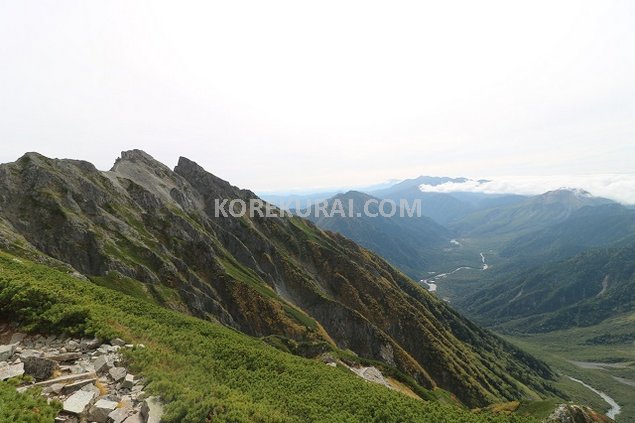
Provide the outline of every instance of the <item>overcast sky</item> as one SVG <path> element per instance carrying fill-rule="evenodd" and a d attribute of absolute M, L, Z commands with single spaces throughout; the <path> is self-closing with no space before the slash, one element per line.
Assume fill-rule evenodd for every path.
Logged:
<path fill-rule="evenodd" d="M 635 182 L 635 1 L 422 2 L 188 1 L 55 1 L 0 0 L 0 162 L 14 161 L 26 151 L 38 151 L 48 156 L 82 158 L 108 170 L 121 150 L 141 148 L 172 167 L 181 154 L 235 184 L 257 190 L 274 190 L 357 185 L 422 175 L 546 178 L 564 175 L 563 184 L 575 176 L 606 178 L 607 174 Z"/>

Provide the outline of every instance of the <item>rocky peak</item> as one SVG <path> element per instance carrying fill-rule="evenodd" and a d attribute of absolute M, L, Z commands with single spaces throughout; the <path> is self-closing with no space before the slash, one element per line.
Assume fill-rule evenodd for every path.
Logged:
<path fill-rule="evenodd" d="M 228 182 L 208 172 L 195 162 L 184 157 L 180 157 L 177 165 L 174 170 L 175 173 L 181 176 L 186 180 L 199 192 L 203 195 L 209 204 L 213 204 L 213 199 L 217 198 L 219 199 L 258 198 L 253 192 L 233 186 Z"/>
<path fill-rule="evenodd" d="M 158 161 L 154 159 L 151 155 L 139 149 L 132 149 L 134 150 L 122 151 L 120 157 L 116 161 L 114 165 L 112 170 L 114 171 L 118 164 L 118 163 L 127 161 L 139 164 L 144 164 L 153 167 L 169 169 L 164 165 Z"/>
<path fill-rule="evenodd" d="M 186 181 L 168 167 L 155 159 L 150 155 L 141 150 L 136 149 L 128 151 L 121 152 L 121 157 L 117 159 L 113 167 L 109 173 L 119 178 L 128 179 L 159 198 L 165 204 L 177 204 L 185 209 L 198 207 L 198 201 L 194 192 Z"/>
<path fill-rule="evenodd" d="M 140 169 L 142 168 L 150 171 L 158 175 L 169 175 L 173 173 L 170 168 L 160 162 L 144 151 L 137 149 L 121 152 L 121 156 L 117 158 L 111 170 L 111 172 L 119 173 L 124 172 L 128 169 L 133 168 Z"/>

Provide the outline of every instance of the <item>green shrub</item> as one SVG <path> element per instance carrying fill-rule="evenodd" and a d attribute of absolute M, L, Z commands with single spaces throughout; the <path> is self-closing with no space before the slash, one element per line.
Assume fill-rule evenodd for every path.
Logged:
<path fill-rule="evenodd" d="M 434 401 L 420 401 L 363 380 L 344 369 L 332 368 L 314 360 L 297 357 L 223 326 L 184 315 L 71 276 L 54 269 L 24 261 L 18 263 L 8 254 L 0 253 L 0 312 L 4 318 L 17 321 L 31 330 L 91 335 L 107 339 L 118 335 L 130 343 L 145 344 L 146 348 L 137 347 L 125 353 L 132 371 L 144 376 L 149 383 L 146 390 L 161 397 L 167 402 L 165 420 L 169 422 L 199 423 L 204 421 L 227 422 L 456 422 L 470 423 L 529 422 L 527 418 L 471 412 Z M 39 398 L 28 395 L 0 408 L 8 416 L 20 416 L 8 421 L 45 421 L 32 419 L 36 407 L 47 417 L 57 409 L 30 404 L 43 404 Z M 1 383 L 3 393 L 15 396 L 15 391 Z"/>

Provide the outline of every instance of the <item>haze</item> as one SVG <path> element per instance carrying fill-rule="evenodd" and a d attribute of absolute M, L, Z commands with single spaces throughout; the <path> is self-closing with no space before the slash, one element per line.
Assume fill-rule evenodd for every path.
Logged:
<path fill-rule="evenodd" d="M 616 199 L 634 192 L 635 128 L 635 5 L 629 1 L 513 2 L 312 2 L 12 1 L 0 0 L 0 162 L 14 161 L 26 151 L 38 151 L 48 156 L 82 158 L 108 170 L 120 151 L 139 147 L 171 166 L 180 155 L 190 157 L 209 170 L 239 186 L 268 191 L 367 184 L 422 175 L 555 179 L 562 177 L 563 186 L 577 176 L 595 181 L 616 178 L 620 181 Z"/>

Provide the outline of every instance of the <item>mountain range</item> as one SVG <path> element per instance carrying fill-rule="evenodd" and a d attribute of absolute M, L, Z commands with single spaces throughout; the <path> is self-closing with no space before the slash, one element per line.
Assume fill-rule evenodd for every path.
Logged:
<path fill-rule="evenodd" d="M 488 331 L 473 324 L 374 253 L 333 232 L 325 232 L 306 220 L 296 217 L 216 217 L 218 199 L 258 200 L 251 191 L 240 189 L 204 170 L 192 161 L 182 157 L 173 171 L 140 150 L 124 151 L 111 170 L 104 173 L 85 161 L 50 159 L 36 153 L 28 153 L 14 163 L 0 165 L 0 245 L 4 251 L 60 268 L 68 266 L 94 283 L 209 321 L 217 322 L 253 337 L 271 338 L 329 349 L 348 350 L 357 357 L 376 361 L 414 380 L 417 386 L 430 390 L 441 388 L 452 393 L 461 403 L 473 408 L 507 400 L 563 395 L 548 382 L 556 376 L 545 364 Z M 425 232 L 433 239 L 443 240 L 447 232 L 422 219 L 433 231 Z"/>

